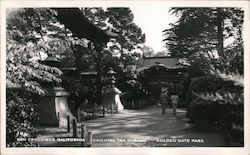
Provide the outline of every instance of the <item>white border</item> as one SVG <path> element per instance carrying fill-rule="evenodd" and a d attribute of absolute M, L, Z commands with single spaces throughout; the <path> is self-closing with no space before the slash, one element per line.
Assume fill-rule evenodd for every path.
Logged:
<path fill-rule="evenodd" d="M 209 155 L 213 154 L 218 155 L 226 155 L 230 154 L 245 155 L 250 154 L 249 139 L 250 132 L 249 125 L 249 96 L 250 89 L 249 84 L 249 72 L 250 66 L 249 62 L 250 58 L 249 53 L 249 17 L 250 1 L 109 1 L 102 1 L 98 0 L 92 1 L 88 0 L 83 2 L 84 1 L 62 1 L 58 0 L 48 1 L 34 1 L 30 0 L 22 1 L 24 0 L 13 1 L 7 0 L 9 1 L 0 1 L 1 7 L 1 28 L 0 32 L 1 36 L 1 45 L 0 62 L 2 62 L 0 67 L 1 73 L 0 75 L 1 79 L 0 83 L 1 89 L 0 95 L 1 101 L 1 150 L 0 154 L 47 154 L 107 154 L 111 155 L 118 154 L 144 154 L 148 155 L 155 154 L 171 154 L 200 155 L 202 154 Z M 6 8 L 11 7 L 82 7 L 80 6 L 89 7 L 125 7 L 138 6 L 141 5 L 150 5 L 153 9 L 153 7 L 157 8 L 157 6 L 176 7 L 242 7 L 245 13 L 244 16 L 244 29 L 243 33 L 244 45 L 244 76 L 245 80 L 244 87 L 245 113 L 244 111 L 245 124 L 244 128 L 245 134 L 245 142 L 244 147 L 191 147 L 168 147 L 164 148 L 146 147 L 136 148 L 124 147 L 82 148 L 68 148 L 62 147 L 58 148 L 54 147 L 42 148 L 6 148 L 6 136 L 5 138 L 6 130 L 6 119 L 5 112 L 6 108 L 5 103 L 5 91 L 6 87 L 5 85 L 6 81 L 5 77 L 6 71 L 5 61 L 6 53 L 6 39 Z"/>

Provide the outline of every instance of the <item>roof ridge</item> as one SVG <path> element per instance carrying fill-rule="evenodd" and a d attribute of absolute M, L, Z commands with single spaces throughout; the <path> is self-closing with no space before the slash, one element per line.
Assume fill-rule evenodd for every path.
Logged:
<path fill-rule="evenodd" d="M 178 59 L 178 57 L 170 56 L 158 56 L 156 57 L 145 57 L 142 59 L 151 59 L 164 58 L 174 58 Z"/>

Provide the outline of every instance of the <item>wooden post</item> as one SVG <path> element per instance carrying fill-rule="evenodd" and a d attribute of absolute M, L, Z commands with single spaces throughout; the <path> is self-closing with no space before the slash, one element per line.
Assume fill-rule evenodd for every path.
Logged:
<path fill-rule="evenodd" d="M 86 124 L 81 124 L 81 138 L 85 140 L 85 141 L 82 142 L 82 146 L 85 146 L 86 139 L 86 135 L 87 131 Z"/>
<path fill-rule="evenodd" d="M 139 106 L 140 110 L 142 107 L 142 103 L 140 99 L 139 101 L 139 104 L 140 108 Z"/>
<path fill-rule="evenodd" d="M 76 121 L 77 120 L 73 119 L 73 137 L 77 137 L 77 130 Z"/>
<path fill-rule="evenodd" d="M 134 100 L 132 100 L 132 109 L 134 109 Z"/>
<path fill-rule="evenodd" d="M 60 127 L 60 116 L 58 111 L 57 115 L 58 121 L 58 127 Z"/>
<path fill-rule="evenodd" d="M 80 121 L 80 107 L 78 107 L 77 110 L 77 121 Z"/>
<path fill-rule="evenodd" d="M 92 107 L 92 117 L 95 117 L 96 105 L 96 103 L 94 103 Z"/>
<path fill-rule="evenodd" d="M 105 117 L 105 105 L 103 103 L 103 117 Z"/>
<path fill-rule="evenodd" d="M 88 144 L 86 145 L 89 147 L 91 147 L 92 144 L 92 140 L 93 136 L 92 132 L 88 132 L 87 139 Z"/>
<path fill-rule="evenodd" d="M 71 116 L 67 115 L 67 132 L 70 132 L 70 117 Z"/>

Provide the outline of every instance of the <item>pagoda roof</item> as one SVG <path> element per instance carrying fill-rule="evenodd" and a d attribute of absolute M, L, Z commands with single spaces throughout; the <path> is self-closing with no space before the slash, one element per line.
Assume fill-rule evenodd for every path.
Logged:
<path fill-rule="evenodd" d="M 88 20 L 84 15 L 82 11 L 78 8 L 51 8 L 56 11 L 57 11 L 57 15 L 56 17 L 61 23 L 65 25 L 65 27 L 69 29 L 73 34 L 73 35 L 78 37 L 79 38 L 86 38 L 91 41 L 97 43 L 106 43 L 110 38 L 118 36 L 117 35 L 117 34 L 110 32 L 106 32 L 103 30 L 99 28 Z"/>
<path fill-rule="evenodd" d="M 163 56 L 165 57 L 144 57 L 142 61 L 141 66 L 138 71 L 142 71 L 155 67 L 162 67 L 167 69 L 171 69 L 175 70 L 175 69 L 179 70 L 177 69 L 183 70 L 181 69 L 185 69 L 188 67 L 185 65 L 183 65 L 179 63 L 179 59 L 175 57 L 167 56 Z"/>

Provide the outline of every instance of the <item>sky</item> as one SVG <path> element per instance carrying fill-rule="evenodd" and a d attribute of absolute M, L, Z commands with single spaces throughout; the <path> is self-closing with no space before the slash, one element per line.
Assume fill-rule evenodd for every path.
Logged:
<path fill-rule="evenodd" d="M 145 44 L 153 48 L 155 52 L 160 52 L 158 51 L 166 50 L 162 41 L 163 39 L 163 33 L 162 31 L 168 28 L 170 28 L 169 24 L 177 21 L 177 17 L 175 15 L 171 15 L 168 11 L 169 11 L 170 7 L 166 6 L 156 5 L 155 6 L 149 5 L 144 5 L 142 6 L 131 6 L 130 8 L 132 11 L 134 15 L 134 21 L 142 30 L 146 35 L 146 40 Z"/>

